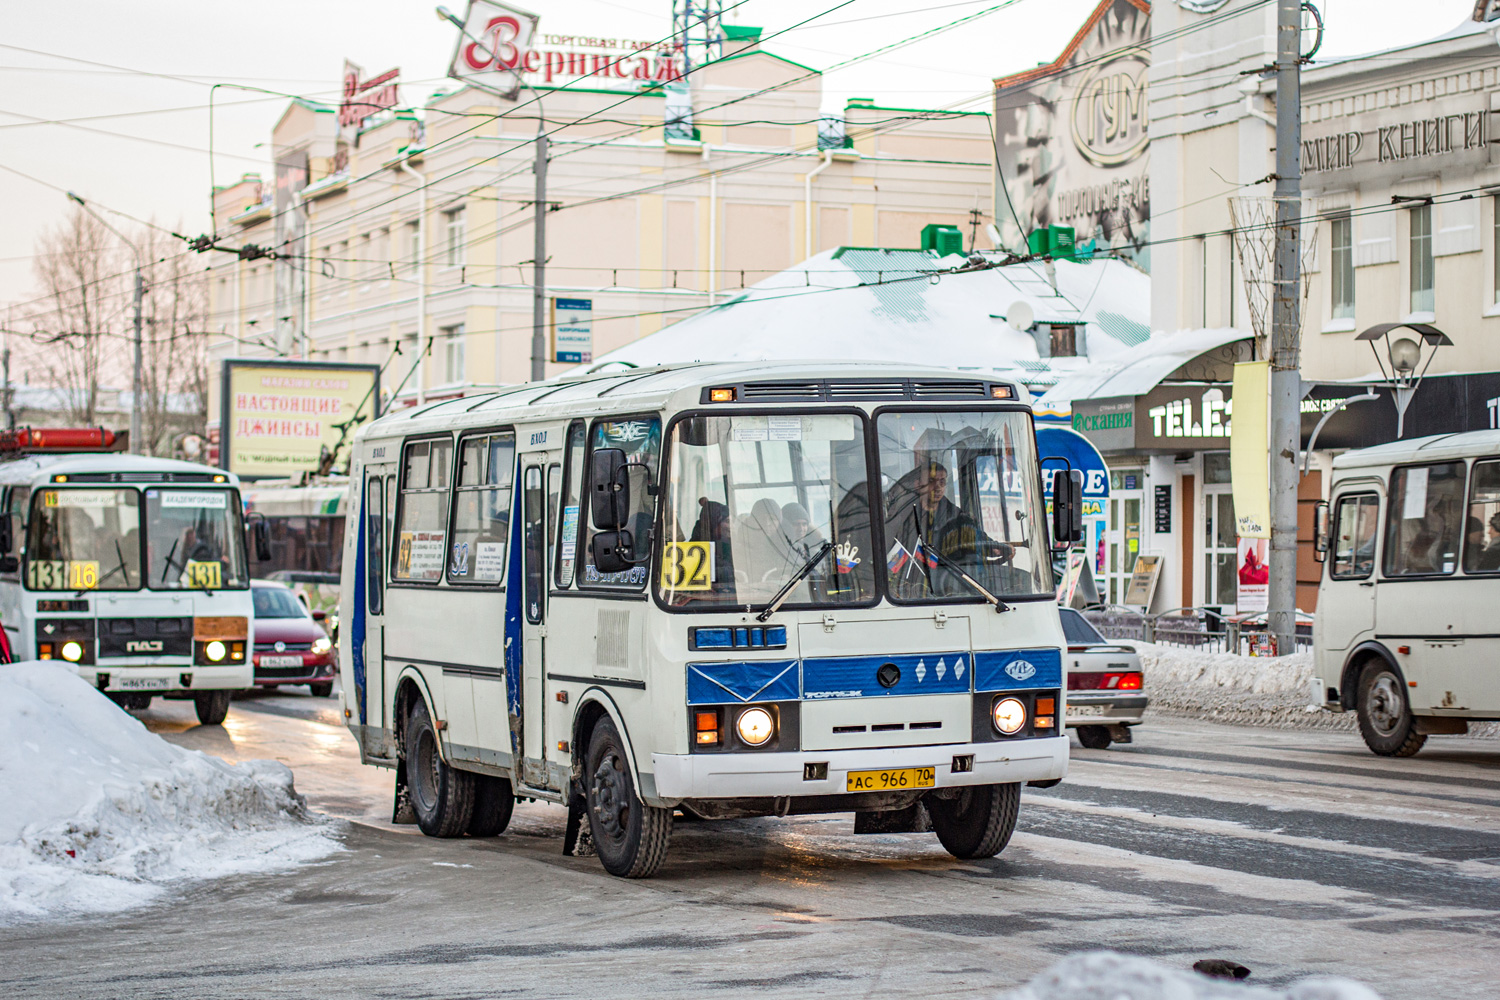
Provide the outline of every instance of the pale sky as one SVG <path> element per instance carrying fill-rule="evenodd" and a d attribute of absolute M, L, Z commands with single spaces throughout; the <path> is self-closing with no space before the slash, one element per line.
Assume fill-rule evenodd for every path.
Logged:
<path fill-rule="evenodd" d="M 443 81 L 456 30 L 438 20 L 427 0 L 264 0 L 252 6 L 185 0 L 77 0 L 69 5 L 7 3 L 0 58 L 0 164 L 138 218 L 150 218 L 192 236 L 207 230 L 210 182 L 208 100 L 211 83 L 236 83 L 324 99 L 335 97 L 345 57 L 373 72 L 400 67 L 403 102 L 419 103 Z M 826 107 L 841 108 L 847 96 L 865 96 L 903 107 L 944 107 L 969 98 L 981 110 L 993 77 L 1055 59 L 1096 0 L 1020 0 L 977 22 L 834 72 L 825 77 Z M 853 0 L 845 6 L 767 43 L 766 49 L 818 68 L 889 45 L 993 5 L 996 0 Z M 1329 29 L 1323 55 L 1354 54 L 1442 33 L 1469 16 L 1473 0 L 1320 0 Z M 63 218 L 70 206 L 62 193 L 0 168 L 0 305 L 35 296 L 30 257 L 39 231 Z M 251 170 L 270 177 L 265 141 L 286 101 L 222 87 L 215 92 L 214 177 L 221 184 Z M 671 0 L 532 0 L 543 32 L 661 38 L 670 32 Z M 777 31 L 837 5 L 839 0 L 744 0 L 725 20 Z M 71 125 L 35 124 L 30 119 L 74 119 Z"/>

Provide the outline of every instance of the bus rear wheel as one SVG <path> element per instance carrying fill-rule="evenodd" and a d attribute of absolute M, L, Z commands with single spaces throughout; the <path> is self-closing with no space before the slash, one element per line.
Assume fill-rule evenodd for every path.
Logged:
<path fill-rule="evenodd" d="M 420 829 L 426 836 L 446 838 L 461 836 L 471 824 L 474 802 L 474 776 L 469 772 L 453 768 L 442 759 L 437 734 L 425 702 L 419 697 L 414 700 L 409 714 L 405 737 L 406 771 L 410 800 Z"/>
<path fill-rule="evenodd" d="M 1383 661 L 1377 660 L 1364 667 L 1357 691 L 1357 716 L 1361 735 L 1371 751 L 1381 756 L 1408 757 L 1417 753 L 1426 742 L 1426 735 L 1418 733 L 1401 678 L 1395 670 Z"/>
<path fill-rule="evenodd" d="M 233 692 L 227 689 L 216 690 L 196 693 L 193 695 L 197 717 L 201 725 L 221 725 L 226 718 Z"/>
<path fill-rule="evenodd" d="M 612 720 L 606 716 L 596 723 L 590 737 L 584 763 L 585 798 L 595 850 L 605 869 L 612 875 L 629 878 L 644 878 L 653 875 L 664 861 L 671 832 L 672 810 L 645 806 L 637 795 L 619 733 Z"/>
<path fill-rule="evenodd" d="M 943 847 L 956 858 L 965 860 L 992 857 L 1006 846 L 1015 828 L 1019 806 L 1020 784 L 966 786 L 955 790 L 955 794 L 945 798 L 929 795 L 925 799 L 932 827 Z"/>

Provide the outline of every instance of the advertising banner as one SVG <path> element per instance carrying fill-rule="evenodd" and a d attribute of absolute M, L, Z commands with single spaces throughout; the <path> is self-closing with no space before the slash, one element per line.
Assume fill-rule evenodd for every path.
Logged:
<path fill-rule="evenodd" d="M 995 118 L 998 163 L 1005 188 L 997 214 L 1002 236 L 1010 249 L 1025 248 L 1027 233 L 1052 225 L 1073 227 L 1079 244 L 1090 240 L 1149 269 L 1149 159 L 1147 100 L 1151 9 L 1145 0 L 1101 0 L 1062 55 L 1053 63 L 996 81 Z"/>
<path fill-rule="evenodd" d="M 346 459 L 356 428 L 379 414 L 379 365 L 327 364 L 281 361 L 226 360 L 223 369 L 220 466 L 241 476 L 287 478 L 305 471 L 316 472 L 325 458 L 327 467 Z"/>
<path fill-rule="evenodd" d="M 1268 587 L 1269 579 L 1268 560 L 1269 541 L 1265 538 L 1239 537 L 1237 541 L 1237 584 L 1236 613 L 1265 612 L 1268 608 Z"/>
<path fill-rule="evenodd" d="M 1268 420 L 1269 362 L 1236 363 L 1234 371 L 1234 417 L 1230 439 L 1230 459 L 1234 506 L 1238 535 L 1249 538 L 1269 538 L 1271 526 L 1269 476 L 1269 431 Z"/>

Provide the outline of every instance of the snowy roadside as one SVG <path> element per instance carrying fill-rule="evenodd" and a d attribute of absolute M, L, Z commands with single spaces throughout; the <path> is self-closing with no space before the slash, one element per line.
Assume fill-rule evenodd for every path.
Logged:
<path fill-rule="evenodd" d="M 1212 978 L 1197 972 L 1177 970 L 1150 960 L 1104 951 L 1073 954 L 1039 974 L 1029 984 L 1004 996 L 1003 1000 L 1381 1000 L 1371 988 L 1350 979 L 1319 976 L 1299 980 L 1284 988 L 1269 988 L 1240 981 Z"/>
<path fill-rule="evenodd" d="M 287 767 L 271 760 L 232 765 L 218 758 L 173 746 L 148 730 L 61 664 L 34 662 L 0 666 L 0 803 L 0 925 L 44 917 L 115 911 L 151 902 L 172 882 L 284 869 L 340 850 L 330 823 L 310 815 Z"/>
<path fill-rule="evenodd" d="M 1268 727 L 1356 731 L 1357 725 L 1353 712 L 1331 713 L 1312 706 L 1322 702 L 1310 650 L 1283 657 L 1250 657 L 1227 652 L 1212 653 L 1132 640 L 1128 643 L 1139 651 L 1150 705 L 1147 712 L 1168 716 Z M 1493 738 L 1500 736 L 1500 724 L 1481 723 L 1470 725 L 1470 737 Z"/>

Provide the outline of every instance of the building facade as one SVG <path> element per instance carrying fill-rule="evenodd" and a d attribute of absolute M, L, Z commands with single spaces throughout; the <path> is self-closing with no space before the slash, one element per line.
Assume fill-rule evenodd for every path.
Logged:
<path fill-rule="evenodd" d="M 461 391 L 465 385 L 524 381 L 529 377 L 533 328 L 534 142 L 539 126 L 549 132 L 546 233 L 549 342 L 554 300 L 567 300 L 569 329 L 576 332 L 578 299 L 586 303 L 594 357 L 661 328 L 826 248 L 845 246 L 917 246 L 925 225 L 961 226 L 967 242 L 990 245 L 971 210 L 993 199 L 990 123 L 987 114 L 888 108 L 857 98 L 831 120 L 823 116 L 820 73 L 758 48 L 755 29 L 738 29 L 736 52 L 689 74 L 692 130 L 664 128 L 669 89 L 643 82 L 624 92 L 576 80 L 562 87 L 537 81 L 513 103 L 467 87 L 435 95 L 416 111 L 392 109 L 353 129 L 339 126 L 339 109 L 294 101 L 272 133 L 277 162 L 274 185 L 253 174 L 215 194 L 219 238 L 225 246 L 275 248 L 276 259 L 215 255 L 211 285 L 215 358 L 272 356 L 387 364 L 382 383 L 406 400 Z M 549 375 L 568 365 L 548 362 Z"/>

